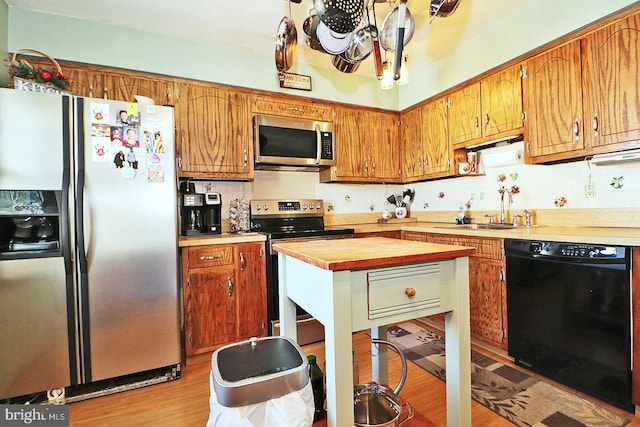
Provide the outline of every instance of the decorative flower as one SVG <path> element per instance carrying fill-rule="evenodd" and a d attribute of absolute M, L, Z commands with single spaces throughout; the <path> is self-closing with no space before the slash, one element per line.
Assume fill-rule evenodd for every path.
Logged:
<path fill-rule="evenodd" d="M 556 198 L 554 202 L 555 206 L 558 207 L 562 207 L 566 205 L 567 201 L 567 200 L 565 197 L 561 196 L 557 198 Z"/>
<path fill-rule="evenodd" d="M 609 184 L 615 189 L 619 189 L 623 187 L 623 182 L 622 184 L 623 179 L 622 175 L 621 177 L 613 177 L 612 180 L 613 181 Z"/>
<path fill-rule="evenodd" d="M 518 178 L 518 173 L 512 173 L 511 172 L 510 177 L 512 181 L 516 181 Z"/>
<path fill-rule="evenodd" d="M 344 199 L 346 201 L 344 202 L 350 203 L 351 201 L 351 199 L 349 195 L 346 195 Z"/>
<path fill-rule="evenodd" d="M 466 208 L 469 209 L 471 208 L 471 201 L 467 201 L 465 204 Z"/>
<path fill-rule="evenodd" d="M 520 191 L 519 187 L 517 185 L 513 185 L 510 189 L 510 193 L 513 194 L 518 194 Z"/>
<path fill-rule="evenodd" d="M 11 75 L 29 80 L 33 80 L 38 83 L 50 83 L 61 89 L 67 89 L 69 85 L 69 80 L 59 70 L 51 70 L 39 67 L 35 68 L 27 61 L 23 59 L 19 61 L 13 60 L 9 61 L 9 74 Z"/>
<path fill-rule="evenodd" d="M 375 208 L 374 204 L 372 204 L 369 206 L 369 210 L 373 212 Z"/>
<path fill-rule="evenodd" d="M 327 204 L 327 211 L 329 212 L 333 211 L 334 207 L 332 204 Z"/>
<path fill-rule="evenodd" d="M 506 181 L 506 175 L 504 174 L 499 174 L 497 178 L 497 182 L 502 182 Z"/>
<path fill-rule="evenodd" d="M 438 198 L 443 199 L 445 197 L 445 193 L 443 192 L 439 192 L 438 197 Z"/>

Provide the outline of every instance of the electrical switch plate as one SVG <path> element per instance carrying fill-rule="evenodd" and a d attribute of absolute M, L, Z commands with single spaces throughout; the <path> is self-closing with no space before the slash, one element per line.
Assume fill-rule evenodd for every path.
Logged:
<path fill-rule="evenodd" d="M 587 183 L 589 184 L 586 184 L 584 189 L 585 191 L 585 197 L 588 198 L 594 198 L 595 196 L 595 184 L 591 183 Z"/>

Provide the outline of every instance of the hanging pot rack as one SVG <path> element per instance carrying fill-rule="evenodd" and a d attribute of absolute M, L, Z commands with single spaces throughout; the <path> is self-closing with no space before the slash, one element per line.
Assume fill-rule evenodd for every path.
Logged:
<path fill-rule="evenodd" d="M 354 72 L 360 63 L 369 56 L 374 56 L 376 78 L 382 79 L 383 64 L 380 52 L 385 50 L 385 59 L 388 51 L 395 54 L 393 80 L 400 79 L 400 68 L 402 61 L 404 48 L 413 36 L 414 24 L 409 7 L 409 0 L 312 0 L 313 6 L 303 26 L 303 32 L 307 46 L 322 53 L 328 54 L 336 68 L 343 72 Z M 461 0 L 429 0 L 430 25 L 436 17 L 445 18 L 455 12 Z M 379 3 L 388 3 L 390 9 L 383 22 L 383 28 L 378 27 L 375 8 Z M 353 45 L 357 43 L 363 43 L 362 32 L 367 31 L 366 49 L 369 51 L 362 51 L 363 47 Z M 277 45 L 277 52 L 282 52 L 282 27 L 280 27 Z M 279 61 L 277 67 L 279 72 L 292 65 L 286 61 Z M 303 0 L 289 0 L 290 3 L 300 4 Z M 352 55 L 353 51 L 360 48 L 360 55 Z M 287 62 L 286 67 L 282 67 L 282 62 Z M 369 16 L 373 13 L 373 22 Z"/>

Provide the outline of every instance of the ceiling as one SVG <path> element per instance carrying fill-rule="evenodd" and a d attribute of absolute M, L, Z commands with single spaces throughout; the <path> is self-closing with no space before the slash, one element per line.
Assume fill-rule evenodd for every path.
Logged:
<path fill-rule="evenodd" d="M 304 42 L 302 24 L 313 5 L 313 0 L 302 0 L 299 4 L 283 0 L 120 0 L 49 0 L 3 0 L 11 7 L 105 23 L 206 43 L 254 51 L 263 55 L 274 55 L 276 33 L 282 17 L 289 16 L 295 22 L 298 34 L 297 59 L 302 55 L 306 63 L 330 67 L 331 59 L 329 55 L 310 49 Z M 429 0 L 408 0 L 407 6 L 415 20 L 415 33 L 407 48 L 408 55 L 428 55 L 430 59 L 442 57 L 451 51 L 455 44 L 459 44 L 520 11 L 535 0 L 460 0 L 459 6 L 451 16 L 444 18 L 436 18 L 430 26 Z M 377 0 L 375 7 L 379 27 L 394 5 L 393 0 L 388 2 Z"/>

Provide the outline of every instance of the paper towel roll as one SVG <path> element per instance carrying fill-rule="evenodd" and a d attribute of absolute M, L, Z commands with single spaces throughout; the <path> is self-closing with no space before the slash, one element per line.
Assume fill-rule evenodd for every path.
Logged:
<path fill-rule="evenodd" d="M 484 166 L 489 168 L 494 167 L 506 166 L 518 164 L 522 164 L 524 161 L 524 154 L 522 149 L 513 149 L 515 150 L 501 151 L 492 153 L 488 152 L 481 155 L 481 159 Z"/>

